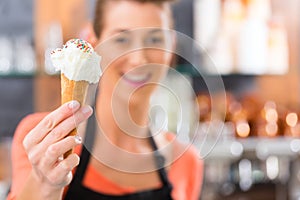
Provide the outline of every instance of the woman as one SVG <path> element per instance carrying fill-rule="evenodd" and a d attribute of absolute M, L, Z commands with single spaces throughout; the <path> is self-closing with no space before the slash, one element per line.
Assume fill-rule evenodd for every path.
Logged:
<path fill-rule="evenodd" d="M 8 199 L 41 199 L 45 200 L 56 199 L 178 199 L 198 199 L 201 186 L 203 166 L 193 148 L 187 148 L 175 140 L 175 136 L 170 133 L 152 133 L 148 127 L 148 120 L 149 100 L 158 83 L 165 75 L 171 62 L 172 54 L 163 49 L 169 50 L 174 47 L 166 30 L 172 28 L 170 4 L 169 0 L 98 0 L 96 7 L 96 13 L 94 27 L 98 45 L 97 50 L 102 57 L 102 64 L 105 69 L 99 84 L 99 88 L 94 115 L 88 120 L 85 141 L 92 142 L 91 145 L 82 145 L 81 137 L 77 136 L 64 137 L 76 126 L 73 116 L 78 124 L 88 119 L 93 112 L 90 106 L 80 107 L 78 103 L 73 101 L 63 105 L 51 113 L 39 113 L 28 116 L 18 125 L 13 143 L 13 178 L 11 191 Z M 61 155 L 75 146 L 75 153 L 62 160 Z"/>

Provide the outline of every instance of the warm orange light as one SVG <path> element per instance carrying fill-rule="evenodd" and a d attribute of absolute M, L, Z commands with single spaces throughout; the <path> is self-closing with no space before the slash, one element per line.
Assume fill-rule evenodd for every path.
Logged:
<path fill-rule="evenodd" d="M 250 133 L 250 127 L 248 123 L 249 122 L 243 121 L 239 121 L 238 123 L 237 121 L 236 127 L 236 131 L 238 135 L 238 136 L 243 137 L 248 137 Z"/>
<path fill-rule="evenodd" d="M 286 124 L 287 122 L 288 126 L 293 127 L 295 127 L 298 121 L 298 117 L 296 113 L 289 113 L 286 117 Z"/>
<path fill-rule="evenodd" d="M 264 106 L 265 111 L 266 110 L 271 109 L 276 109 L 276 103 L 273 101 L 267 101 Z"/>
<path fill-rule="evenodd" d="M 266 116 L 265 116 L 267 121 L 271 123 L 273 122 L 277 122 L 278 118 L 278 114 L 276 110 L 277 109 L 271 108 L 269 109 L 267 109 L 266 112 Z"/>
<path fill-rule="evenodd" d="M 276 136 L 276 135 L 278 131 L 278 125 L 275 123 L 268 123 L 265 128 L 265 130 L 268 136 L 272 136 L 270 137 Z"/>

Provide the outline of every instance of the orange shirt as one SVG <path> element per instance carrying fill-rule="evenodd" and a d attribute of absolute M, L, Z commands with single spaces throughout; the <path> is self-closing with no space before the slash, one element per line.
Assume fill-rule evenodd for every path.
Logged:
<path fill-rule="evenodd" d="M 197 155 L 196 149 L 191 146 L 175 161 L 174 161 L 168 171 L 168 178 L 173 186 L 172 197 L 176 200 L 194 200 L 198 199 L 202 185 L 203 167 L 203 163 Z M 45 117 L 47 113 L 36 113 L 26 117 L 21 121 L 16 130 L 12 145 L 12 184 L 11 191 L 7 199 L 8 200 L 12 200 L 21 190 L 26 181 L 26 179 L 29 174 L 31 169 L 31 165 L 28 160 L 27 156 L 22 143 L 24 138 L 29 131 L 36 126 L 43 117 Z M 109 180 L 90 165 L 87 169 L 83 185 L 101 193 L 118 194 L 132 193 L 136 191 L 134 188 L 121 186 Z M 183 145 L 178 142 L 176 142 L 175 148 L 183 148 Z M 172 139 L 175 137 L 170 134 L 168 138 Z M 80 152 L 80 148 L 76 148 L 75 152 Z"/>

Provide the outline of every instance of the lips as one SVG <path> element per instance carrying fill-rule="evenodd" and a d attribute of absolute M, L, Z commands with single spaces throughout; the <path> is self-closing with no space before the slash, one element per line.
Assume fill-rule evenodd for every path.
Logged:
<path fill-rule="evenodd" d="M 134 86 L 140 86 L 144 84 L 150 80 L 151 76 L 151 74 L 149 73 L 137 74 L 125 73 L 127 74 L 123 74 L 122 78 L 128 83 Z"/>

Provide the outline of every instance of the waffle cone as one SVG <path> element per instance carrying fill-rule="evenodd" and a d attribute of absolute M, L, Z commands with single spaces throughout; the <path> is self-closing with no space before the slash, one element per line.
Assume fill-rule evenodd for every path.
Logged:
<path fill-rule="evenodd" d="M 62 72 L 61 77 L 61 103 L 63 104 L 69 101 L 74 100 L 78 101 L 82 106 L 85 102 L 85 100 L 89 83 L 86 81 L 79 81 L 69 80 Z M 73 136 L 77 134 L 76 128 L 75 128 L 67 135 L 69 136 Z M 65 153 L 64 156 L 65 158 L 73 152 L 72 148 L 71 150 Z"/>

